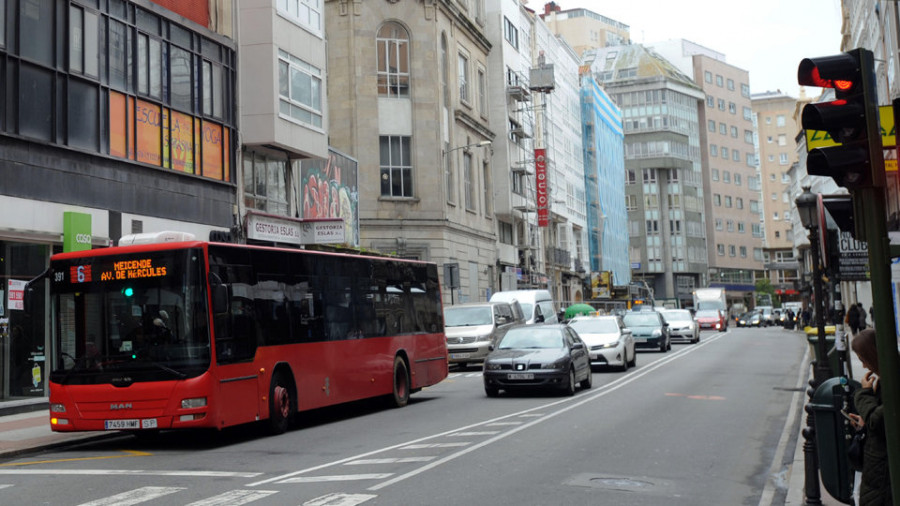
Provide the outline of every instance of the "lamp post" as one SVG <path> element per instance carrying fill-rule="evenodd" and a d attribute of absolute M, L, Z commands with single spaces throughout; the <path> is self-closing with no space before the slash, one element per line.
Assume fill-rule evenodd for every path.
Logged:
<path fill-rule="evenodd" d="M 817 387 L 830 376 L 827 359 L 823 293 L 820 266 L 818 211 L 818 196 L 810 191 L 810 187 L 806 186 L 795 202 L 802 225 L 809 231 L 810 250 L 812 258 L 812 282 L 814 294 L 815 321 L 817 329 L 816 358 L 814 362 L 814 375 L 807 393 L 811 401 Z M 805 485 L 806 505 L 822 505 L 819 481 L 818 457 L 815 436 L 815 429 L 811 407 L 808 402 L 805 408 L 807 415 L 807 426 L 802 432 L 804 437 Z"/>

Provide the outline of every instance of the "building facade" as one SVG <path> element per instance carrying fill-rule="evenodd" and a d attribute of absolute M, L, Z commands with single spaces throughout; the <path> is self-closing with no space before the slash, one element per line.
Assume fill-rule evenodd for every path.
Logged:
<path fill-rule="evenodd" d="M 644 282 L 652 289 L 657 300 L 678 300 L 683 306 L 690 305 L 694 288 L 700 286 L 708 272 L 703 181 L 701 166 L 700 132 L 698 108 L 706 96 L 693 80 L 656 53 L 639 44 L 604 48 L 586 52 L 583 58 L 598 81 L 622 111 L 625 139 L 625 191 L 633 279 Z"/>
<path fill-rule="evenodd" d="M 491 288 L 496 270 L 496 232 L 492 198 L 493 188 L 489 141 L 496 139 L 490 127 L 487 89 L 488 55 L 492 46 L 485 34 L 486 15 L 483 2 L 440 1 L 424 4 L 401 2 L 350 2 L 335 0 L 324 3 L 329 83 L 328 100 L 330 146 L 358 160 L 360 247 L 435 262 L 441 266 L 445 302 L 481 300 Z"/>
<path fill-rule="evenodd" d="M 230 0 L 162 2 L 111 0 L 97 3 L 32 1 L 27 9 L 17 9 L 13 2 L 4 3 L 5 22 L 0 30 L 3 84 L 6 90 L 0 127 L 0 260 L 4 294 L 0 306 L 0 399 L 45 395 L 50 353 L 44 299 L 32 314 L 26 314 L 21 301 L 24 283 L 45 271 L 51 253 L 111 245 L 123 235 L 147 231 L 180 230 L 204 239 L 213 231 L 228 231 L 235 221 L 235 169 L 237 129 L 236 90 L 236 50 Z M 35 287 L 45 294 L 43 283 Z"/>
<path fill-rule="evenodd" d="M 553 32 L 564 39 L 575 51 L 578 55 L 582 55 L 586 50 L 610 46 L 626 45 L 631 42 L 629 25 L 620 22 L 587 9 L 580 8 L 563 10 L 560 5 L 552 1 L 544 4 L 542 17 L 544 21 Z"/>

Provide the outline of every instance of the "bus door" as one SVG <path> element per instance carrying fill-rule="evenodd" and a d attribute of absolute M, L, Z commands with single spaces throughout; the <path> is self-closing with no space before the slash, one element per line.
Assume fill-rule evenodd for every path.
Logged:
<path fill-rule="evenodd" d="M 259 329 L 250 304 L 238 297 L 233 297 L 228 312 L 215 315 L 215 360 L 219 389 L 217 397 L 218 405 L 215 410 L 219 416 L 219 426 L 246 423 L 259 419 L 262 407 L 267 403 L 263 400 L 267 394 L 268 385 L 263 384 L 264 377 L 254 359 L 259 341 Z"/>

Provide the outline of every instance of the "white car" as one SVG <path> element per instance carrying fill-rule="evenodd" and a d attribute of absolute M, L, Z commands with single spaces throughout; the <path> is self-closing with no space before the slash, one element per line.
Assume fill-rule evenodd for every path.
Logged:
<path fill-rule="evenodd" d="M 700 339 L 699 325 L 695 320 L 690 311 L 683 309 L 669 309 L 661 311 L 664 318 L 669 324 L 670 339 L 684 341 L 693 344 L 698 343 Z"/>
<path fill-rule="evenodd" d="M 611 366 L 623 371 L 636 365 L 635 343 L 630 329 L 626 328 L 621 318 L 617 316 L 578 316 L 569 321 L 568 325 L 575 330 L 588 347 L 590 359 L 592 366 Z"/>

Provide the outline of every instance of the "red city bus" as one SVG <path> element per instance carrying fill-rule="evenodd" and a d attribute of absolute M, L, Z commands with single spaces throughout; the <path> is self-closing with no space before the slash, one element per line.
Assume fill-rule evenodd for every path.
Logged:
<path fill-rule="evenodd" d="M 138 432 L 185 428 L 221 428 L 266 419 L 272 433 L 283 433 L 295 412 L 384 395 L 394 406 L 405 406 L 410 394 L 444 379 L 449 374 L 437 265 L 411 260 L 199 241 L 129 245 L 53 255 L 49 268 L 52 339 L 50 383 L 50 414 L 52 431 L 128 430 Z"/>

